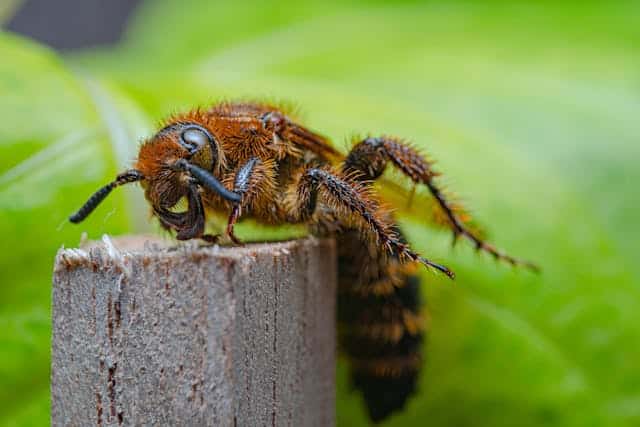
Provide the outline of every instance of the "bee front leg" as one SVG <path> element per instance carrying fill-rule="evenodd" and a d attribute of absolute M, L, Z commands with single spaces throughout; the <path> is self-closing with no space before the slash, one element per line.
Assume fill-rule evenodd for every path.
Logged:
<path fill-rule="evenodd" d="M 295 187 L 289 190 L 287 206 L 289 218 L 294 222 L 310 222 L 315 220 L 314 215 L 320 202 L 336 214 L 339 220 L 345 224 L 353 225 L 363 234 L 372 236 L 378 244 L 392 254 L 409 261 L 418 261 L 428 267 L 432 267 L 444 273 L 453 278 L 453 272 L 446 267 L 433 262 L 412 251 L 396 232 L 392 224 L 385 219 L 389 217 L 386 211 L 381 209 L 370 188 L 364 184 L 351 181 L 348 176 L 341 176 L 325 169 L 317 168 L 310 168 L 303 173 Z"/>
<path fill-rule="evenodd" d="M 272 193 L 275 185 L 275 174 L 274 163 L 270 161 L 263 161 L 257 157 L 251 157 L 243 166 L 239 168 L 235 174 L 233 188 L 234 192 L 241 195 L 241 200 L 234 204 L 227 223 L 226 233 L 235 244 L 242 244 L 241 240 L 236 237 L 234 233 L 234 226 L 241 216 L 243 210 L 249 207 L 257 198 L 266 196 Z"/>

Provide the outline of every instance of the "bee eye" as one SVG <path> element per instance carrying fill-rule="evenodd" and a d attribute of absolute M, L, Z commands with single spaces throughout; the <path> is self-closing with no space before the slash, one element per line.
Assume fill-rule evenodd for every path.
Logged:
<path fill-rule="evenodd" d="M 207 133 L 202 129 L 193 127 L 195 128 L 189 128 L 183 131 L 181 135 L 182 144 L 187 148 L 191 154 L 195 153 L 203 147 L 207 145 L 212 143 L 211 139 Z"/>

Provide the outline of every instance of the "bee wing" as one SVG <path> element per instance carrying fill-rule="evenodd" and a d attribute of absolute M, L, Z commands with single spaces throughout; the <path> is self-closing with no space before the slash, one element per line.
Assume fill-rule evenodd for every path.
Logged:
<path fill-rule="evenodd" d="M 383 176 L 377 180 L 374 185 L 381 199 L 395 211 L 399 215 L 417 222 L 427 224 L 439 228 L 452 230 L 452 226 L 446 214 L 441 207 L 430 194 L 429 192 L 415 185 L 408 186 L 400 183 L 390 177 Z M 463 207 L 461 203 L 455 201 L 451 203 L 453 208 L 460 220 L 464 223 L 478 235 L 484 238 L 485 233 L 475 224 L 469 212 Z"/>
<path fill-rule="evenodd" d="M 305 127 L 291 121 L 284 132 L 285 138 L 299 147 L 310 151 L 333 163 L 342 160 L 344 157 L 338 150 L 333 147 L 329 139 L 308 129 Z"/>

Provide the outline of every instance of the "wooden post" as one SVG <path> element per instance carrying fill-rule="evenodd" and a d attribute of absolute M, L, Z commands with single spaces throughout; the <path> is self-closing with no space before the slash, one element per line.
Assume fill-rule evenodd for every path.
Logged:
<path fill-rule="evenodd" d="M 57 254 L 53 278 L 52 398 L 52 426 L 186 425 L 190 426 L 334 426 L 335 329 L 336 255 L 333 241 L 309 238 L 295 241 L 230 248 L 213 247 L 200 248 L 192 244 L 171 248 L 145 243 L 143 238 L 105 239 L 90 249 L 63 249 Z"/>

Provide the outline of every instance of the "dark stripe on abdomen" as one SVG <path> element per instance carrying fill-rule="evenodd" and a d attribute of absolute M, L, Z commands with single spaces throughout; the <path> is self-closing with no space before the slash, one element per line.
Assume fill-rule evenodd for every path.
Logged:
<path fill-rule="evenodd" d="M 415 273 L 416 264 L 401 264 L 398 259 L 388 255 L 372 242 L 365 241 L 356 231 L 348 231 L 338 236 L 339 263 L 338 267 L 339 277 L 338 316 L 340 349 L 348 359 L 352 385 L 362 393 L 369 416 L 375 422 L 383 420 L 393 412 L 403 408 L 409 397 L 415 393 L 422 360 L 423 327 L 421 317 L 420 283 Z"/>

